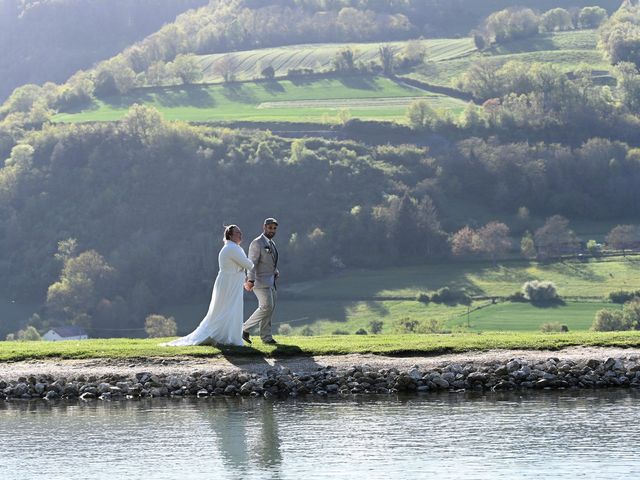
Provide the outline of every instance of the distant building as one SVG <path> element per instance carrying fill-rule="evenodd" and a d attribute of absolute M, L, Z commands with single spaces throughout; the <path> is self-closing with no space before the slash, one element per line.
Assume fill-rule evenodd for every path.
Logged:
<path fill-rule="evenodd" d="M 71 326 L 65 326 L 55 327 L 46 332 L 42 337 L 43 340 L 52 341 L 74 340 L 78 340 L 89 339 L 88 335 L 84 329 L 78 326 L 73 325 Z"/>

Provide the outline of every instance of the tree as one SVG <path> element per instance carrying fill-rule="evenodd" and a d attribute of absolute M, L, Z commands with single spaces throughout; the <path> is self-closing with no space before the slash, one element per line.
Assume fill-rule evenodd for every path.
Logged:
<path fill-rule="evenodd" d="M 122 94 L 127 93 L 135 86 L 136 78 L 136 74 L 126 61 L 122 56 L 118 56 L 99 64 L 95 71 L 94 81 L 96 94 L 109 95 L 118 93 Z"/>
<path fill-rule="evenodd" d="M 272 80 L 275 76 L 275 69 L 270 65 L 261 70 L 261 75 L 266 79 Z"/>
<path fill-rule="evenodd" d="M 17 331 L 16 337 L 18 340 L 31 341 L 41 341 L 41 337 L 38 331 L 32 326 L 28 326 L 23 330 Z"/>
<path fill-rule="evenodd" d="M 543 227 L 537 229 L 534 235 L 534 240 L 536 248 L 539 254 L 543 256 L 557 256 L 563 253 L 574 252 L 578 246 L 578 241 L 576 236 L 573 231 L 568 228 L 569 221 L 561 215 L 555 215 L 548 218 Z"/>
<path fill-rule="evenodd" d="M 619 62 L 613 69 L 613 75 L 616 80 L 616 90 L 620 98 L 622 105 L 634 113 L 640 113 L 640 75 L 635 63 L 629 62 Z"/>
<path fill-rule="evenodd" d="M 558 300 L 558 296 L 556 287 L 554 283 L 550 281 L 545 281 L 531 280 L 533 281 L 528 281 L 523 284 L 521 291 L 525 298 L 532 303 L 543 303 Z"/>
<path fill-rule="evenodd" d="M 436 115 L 436 113 L 426 100 L 414 100 L 409 106 L 407 110 L 407 118 L 412 129 L 419 130 L 426 129 L 433 125 Z"/>
<path fill-rule="evenodd" d="M 496 262 L 498 256 L 507 252 L 511 247 L 512 243 L 509 237 L 510 232 L 506 224 L 497 221 L 493 221 L 488 223 L 477 231 L 477 234 L 479 242 L 479 249 L 483 252 L 489 254 L 489 255 L 494 263 Z"/>
<path fill-rule="evenodd" d="M 49 311 L 52 315 L 63 321 L 73 323 L 85 322 L 87 316 L 90 318 L 100 300 L 109 296 L 112 287 L 111 282 L 115 274 L 114 269 L 108 265 L 102 256 L 92 249 L 82 253 L 75 257 L 70 257 L 65 260 L 59 280 L 48 288 L 46 304 Z"/>
<path fill-rule="evenodd" d="M 597 312 L 591 328 L 595 331 L 619 331 L 628 330 L 629 327 L 624 320 L 622 311 L 603 309 Z"/>
<path fill-rule="evenodd" d="M 544 13 L 540 18 L 540 25 L 541 29 L 548 32 L 568 30 L 572 28 L 573 26 L 571 15 L 566 9 L 560 8 L 554 8 Z"/>
<path fill-rule="evenodd" d="M 383 323 L 381 320 L 377 320 L 373 319 L 369 323 L 370 330 L 372 334 L 377 334 L 381 333 L 383 327 Z"/>
<path fill-rule="evenodd" d="M 335 57 L 333 62 L 335 70 L 339 72 L 353 72 L 355 69 L 355 53 L 353 49 L 349 47 L 346 47 L 336 52 Z"/>
<path fill-rule="evenodd" d="M 514 7 L 492 13 L 485 21 L 484 26 L 485 30 L 488 34 L 489 38 L 498 43 L 503 43 L 520 38 L 524 38 L 538 34 L 539 24 L 539 18 L 531 9 Z"/>
<path fill-rule="evenodd" d="M 383 71 L 386 75 L 393 75 L 394 71 L 395 61 L 395 55 L 393 49 L 388 45 L 380 45 L 378 51 Z"/>
<path fill-rule="evenodd" d="M 621 250 L 626 257 L 626 250 L 640 247 L 640 226 L 634 225 L 617 225 L 609 232 L 605 239 L 608 247 Z"/>
<path fill-rule="evenodd" d="M 183 84 L 191 84 L 203 78 L 202 70 L 196 56 L 192 54 L 185 55 L 184 53 L 176 57 L 174 61 L 169 65 L 175 76 L 177 76 L 181 80 Z"/>
<path fill-rule="evenodd" d="M 219 59 L 214 67 L 214 71 L 218 73 L 223 79 L 225 83 L 231 83 L 235 81 L 238 68 L 238 64 L 236 60 L 233 56 L 228 54 Z"/>
<path fill-rule="evenodd" d="M 476 252 L 479 242 L 476 232 L 468 226 L 465 226 L 453 235 L 450 240 L 452 253 L 457 256 L 468 255 Z"/>
<path fill-rule="evenodd" d="M 578 15 L 578 26 L 585 29 L 596 28 L 600 26 L 603 21 L 607 18 L 607 12 L 604 8 L 597 6 L 589 6 L 581 9 Z"/>
<path fill-rule="evenodd" d="M 536 256 L 536 252 L 535 245 L 533 237 L 529 231 L 527 230 L 524 234 L 521 240 L 520 245 L 520 250 L 523 256 L 527 258 L 533 258 Z"/>
<path fill-rule="evenodd" d="M 177 332 L 177 326 L 174 318 L 172 317 L 167 318 L 161 315 L 155 314 L 146 317 L 145 322 L 145 331 L 149 338 L 158 338 L 175 336 Z"/>

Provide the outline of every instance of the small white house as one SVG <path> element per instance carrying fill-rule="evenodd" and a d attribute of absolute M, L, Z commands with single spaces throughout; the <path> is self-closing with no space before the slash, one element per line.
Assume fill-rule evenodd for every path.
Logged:
<path fill-rule="evenodd" d="M 42 337 L 43 340 L 52 341 L 74 340 L 78 340 L 89 339 L 88 335 L 84 329 L 78 326 L 73 325 L 71 326 L 65 326 L 55 327 L 46 332 Z"/>

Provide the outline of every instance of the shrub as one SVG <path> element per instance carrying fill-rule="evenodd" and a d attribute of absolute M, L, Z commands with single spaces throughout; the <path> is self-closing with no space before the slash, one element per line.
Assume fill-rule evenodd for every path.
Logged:
<path fill-rule="evenodd" d="M 549 322 L 541 325 L 541 331 L 544 333 L 559 332 L 563 331 L 560 324 L 556 322 L 550 323 Z"/>
<path fill-rule="evenodd" d="M 618 290 L 620 291 L 613 291 L 608 294 L 608 300 L 613 303 L 622 304 L 631 300 L 637 297 L 640 297 L 640 290 L 632 291 Z"/>
<path fill-rule="evenodd" d="M 625 324 L 622 311 L 603 309 L 597 312 L 592 326 L 592 330 L 597 331 L 617 331 L 628 330 L 629 326 Z"/>
<path fill-rule="evenodd" d="M 41 337 L 38 331 L 33 326 L 29 326 L 24 329 L 17 332 L 15 336 L 18 340 L 31 341 L 40 341 Z"/>
<path fill-rule="evenodd" d="M 286 336 L 291 335 L 292 331 L 292 327 L 289 324 L 285 323 L 283 324 L 281 324 L 278 329 L 278 334 L 280 335 L 284 335 Z"/>
<path fill-rule="evenodd" d="M 431 297 L 431 301 L 435 303 L 454 304 L 462 304 L 467 305 L 471 303 L 471 299 L 465 292 L 461 291 L 453 290 L 448 287 L 444 287 L 435 292 Z"/>
<path fill-rule="evenodd" d="M 153 314 L 146 317 L 145 322 L 145 330 L 149 338 L 157 338 L 175 336 L 177 332 L 177 326 L 173 317 L 167 318 L 161 315 Z"/>
<path fill-rule="evenodd" d="M 427 293 L 419 293 L 416 297 L 416 301 L 427 304 L 431 301 L 431 299 Z"/>
<path fill-rule="evenodd" d="M 628 326 L 629 329 L 640 329 L 640 298 L 635 298 L 625 303 L 622 310 L 624 323 Z"/>
<path fill-rule="evenodd" d="M 416 333 L 444 333 L 444 329 L 443 322 L 437 319 L 429 319 L 421 321 L 415 329 Z"/>
<path fill-rule="evenodd" d="M 313 336 L 314 334 L 314 332 L 311 326 L 307 325 L 301 331 L 301 335 L 306 336 Z"/>
<path fill-rule="evenodd" d="M 383 326 L 383 322 L 380 320 L 372 320 L 369 322 L 370 332 L 373 334 L 377 334 L 381 333 Z"/>
<path fill-rule="evenodd" d="M 347 331 L 339 329 L 332 331 L 332 335 L 349 335 L 349 333 Z"/>
<path fill-rule="evenodd" d="M 14 333 L 11 333 L 6 336 L 6 341 L 14 341 L 16 340 L 15 335 Z"/>
<path fill-rule="evenodd" d="M 522 303 L 528 302 L 528 299 L 527 299 L 522 291 L 518 291 L 506 297 L 506 300 L 512 302 L 524 302 Z"/>
<path fill-rule="evenodd" d="M 545 303 L 559 300 L 555 284 L 549 281 L 544 281 L 532 280 L 524 283 L 521 290 L 525 298 L 532 303 Z"/>
<path fill-rule="evenodd" d="M 365 329 L 361 328 L 354 333 L 357 335 L 368 335 L 368 333 Z"/>
<path fill-rule="evenodd" d="M 414 320 L 409 317 L 404 317 L 406 318 L 399 319 L 394 322 L 394 331 L 401 334 L 410 333 L 415 333 L 417 327 L 419 323 L 417 320 Z"/>

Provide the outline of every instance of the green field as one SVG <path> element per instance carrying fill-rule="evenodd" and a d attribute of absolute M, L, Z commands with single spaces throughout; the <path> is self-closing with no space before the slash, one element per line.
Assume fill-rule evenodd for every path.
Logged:
<path fill-rule="evenodd" d="M 349 118 L 406 122 L 406 107 L 416 99 L 425 99 L 435 110 L 446 110 L 458 115 L 467 104 L 460 99 L 411 87 L 385 77 L 359 75 L 327 78 L 309 77 L 292 80 L 253 81 L 262 69 L 272 65 L 278 78 L 285 76 L 290 69 L 311 68 L 317 73 L 329 71 L 337 52 L 347 46 L 354 50 L 356 62 L 367 63 L 378 60 L 379 43 L 362 44 L 326 44 L 300 45 L 202 56 L 198 57 L 204 76 L 203 83 L 195 85 L 139 88 L 126 95 L 98 99 L 88 108 L 78 112 L 62 112 L 53 117 L 54 122 L 116 121 L 123 117 L 131 105 L 138 103 L 156 107 L 167 119 L 200 122 L 231 122 L 235 121 L 337 123 Z M 449 86 L 476 61 L 484 58 L 503 63 L 510 60 L 550 63 L 567 73 L 587 64 L 596 76 L 607 76 L 609 67 L 596 47 L 596 32 L 591 30 L 547 34 L 495 47 L 482 52 L 477 51 L 471 38 L 419 40 L 408 42 L 391 42 L 387 44 L 399 55 L 409 44 L 422 46 L 426 51 L 426 62 L 410 71 L 398 72 L 399 76 L 419 80 L 436 86 Z M 222 83 L 223 64 L 232 65 L 235 83 Z"/>
<path fill-rule="evenodd" d="M 53 358 L 79 359 L 87 358 L 142 359 L 162 357 L 209 357 L 222 355 L 227 358 L 250 357 L 281 357 L 294 356 L 360 354 L 370 353 L 388 355 L 429 355 L 500 349 L 555 350 L 565 347 L 582 345 L 626 347 L 638 347 L 640 343 L 640 331 L 629 332 L 571 332 L 563 334 L 519 333 L 492 333 L 480 334 L 474 333 L 443 335 L 363 335 L 304 337 L 277 337 L 280 343 L 274 346 L 261 344 L 258 340 L 249 347 L 218 347 L 208 346 L 178 347 L 162 347 L 158 344 L 169 339 L 101 339 L 77 341 L 51 342 L 0 342 L 0 362 Z"/>
<path fill-rule="evenodd" d="M 370 320 L 383 320 L 383 333 L 394 333 L 394 322 L 405 319 L 420 320 L 438 320 L 449 330 L 492 331 L 539 331 L 543 323 L 556 323 L 569 326 L 570 331 L 589 329 L 597 311 L 603 308 L 620 308 L 620 306 L 604 302 L 604 297 L 612 290 L 636 290 L 640 284 L 640 256 L 618 256 L 586 261 L 570 260 L 548 264 L 521 260 L 508 261 L 495 265 L 487 261 L 465 261 L 378 270 L 354 271 L 321 280 L 290 285 L 281 290 L 274 320 L 275 328 L 284 323 L 289 324 L 298 333 L 306 326 L 311 326 L 314 334 L 330 334 L 337 331 L 352 333 L 363 327 L 368 332 Z M 468 307 L 463 305 L 426 304 L 414 300 L 419 293 L 434 291 L 445 286 L 465 290 L 468 294 L 481 297 L 505 297 L 519 290 L 524 282 L 533 279 L 554 281 L 565 304 L 550 308 L 535 307 L 529 304 L 505 302 L 498 298 L 495 305 L 488 299 L 477 299 L 470 307 L 471 312 L 467 317 Z M 207 304 L 203 302 L 167 308 L 160 313 L 176 317 L 181 333 L 187 333 L 195 327 L 206 313 Z M 245 315 L 257 306 L 252 298 L 245 305 Z"/>
<path fill-rule="evenodd" d="M 75 113 L 60 113 L 54 117 L 54 121 L 61 122 L 114 121 L 121 119 L 132 105 L 137 103 L 155 107 L 168 119 L 202 122 L 263 121 L 276 121 L 338 123 L 340 111 L 347 110 L 350 116 L 366 119 L 404 120 L 407 106 L 416 99 L 425 99 L 434 109 L 445 109 L 459 112 L 464 108 L 465 102 L 447 96 L 422 91 L 399 83 L 384 77 L 347 77 L 307 80 L 296 82 L 291 80 L 237 83 L 225 85 L 197 85 L 181 87 L 164 87 L 137 89 L 128 95 L 96 100 L 90 109 Z"/>
<path fill-rule="evenodd" d="M 351 48 L 354 53 L 354 61 L 366 64 L 370 62 L 379 62 L 379 47 L 383 44 L 389 46 L 396 55 L 401 55 L 408 42 L 387 42 L 383 43 L 321 44 L 296 45 L 219 54 L 203 55 L 198 57 L 205 82 L 222 82 L 222 68 L 232 68 L 236 80 L 244 81 L 259 78 L 262 70 L 270 66 L 274 69 L 276 77 L 286 76 L 290 69 L 310 68 L 317 72 L 330 71 L 333 67 L 333 61 L 340 50 Z M 438 62 L 466 56 L 476 51 L 472 38 L 461 38 L 459 39 L 437 39 L 412 41 L 412 46 L 425 49 L 427 60 Z"/>
<path fill-rule="evenodd" d="M 483 59 L 504 63 L 508 61 L 519 61 L 525 63 L 549 63 L 564 72 L 572 72 L 582 65 L 588 65 L 591 70 L 596 72 L 600 75 L 607 72 L 611 65 L 603 59 L 601 52 L 596 49 L 597 35 L 595 30 L 579 30 L 575 31 L 553 33 L 511 42 L 504 45 L 497 46 L 482 52 L 473 52 L 465 56 L 445 58 L 437 61 L 428 62 L 405 76 L 436 85 L 451 86 L 457 77 L 465 72 L 473 62 Z"/>

